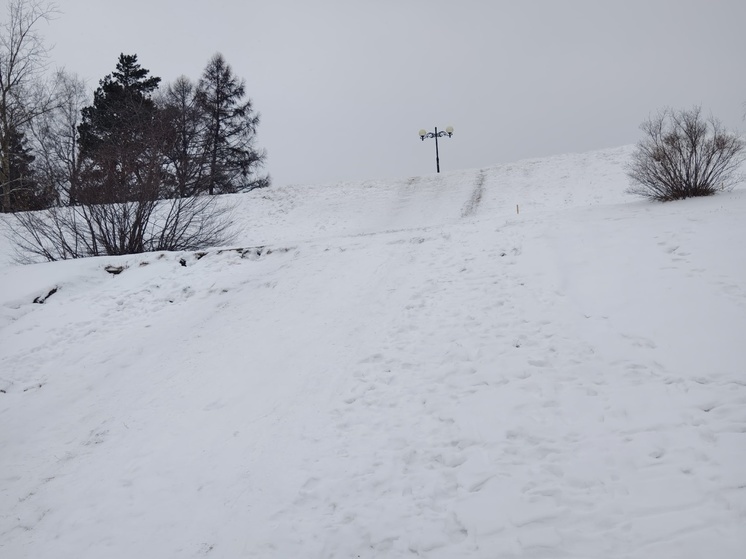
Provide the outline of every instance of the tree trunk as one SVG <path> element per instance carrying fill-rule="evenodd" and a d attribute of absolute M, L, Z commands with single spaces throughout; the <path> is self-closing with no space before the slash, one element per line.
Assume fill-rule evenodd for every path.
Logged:
<path fill-rule="evenodd" d="M 2 160 L 0 180 L 2 183 L 2 212 L 6 213 L 11 211 L 11 190 L 12 186 L 10 180 L 10 135 L 6 131 L 5 125 L 3 128 L 2 139 L 0 143 L 0 156 Z"/>

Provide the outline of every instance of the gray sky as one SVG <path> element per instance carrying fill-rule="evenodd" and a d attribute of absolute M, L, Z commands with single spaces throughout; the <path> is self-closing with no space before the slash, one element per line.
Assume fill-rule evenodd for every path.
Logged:
<path fill-rule="evenodd" d="M 434 141 L 419 141 L 417 130 L 455 126 L 454 138 L 440 140 L 442 171 L 481 167 L 533 157 L 614 147 L 638 141 L 640 122 L 664 105 L 682 109 L 699 103 L 731 129 L 744 130 L 746 27 L 746 1 L 738 0 L 182 0 L 59 0 L 60 17 L 39 29 L 53 46 L 52 63 L 84 77 L 93 90 L 104 75 L 113 72 L 119 53 L 137 54 L 141 65 L 168 83 L 183 73 L 196 81 L 211 56 L 219 50 L 247 84 L 247 91 L 262 116 L 257 143 L 268 151 L 267 169 L 275 184 L 328 182 L 418 175 L 435 172 Z"/>

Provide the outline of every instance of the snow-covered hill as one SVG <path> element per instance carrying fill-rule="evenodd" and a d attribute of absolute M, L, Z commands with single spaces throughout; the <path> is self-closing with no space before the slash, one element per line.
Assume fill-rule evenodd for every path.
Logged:
<path fill-rule="evenodd" d="M 628 197 L 623 167 L 629 147 L 398 181 L 283 187 L 234 197 L 240 232 L 235 246 L 263 249 L 153 254 L 19 266 L 9 263 L 10 247 L 3 241 L 0 283 L 0 558 L 216 558 L 696 558 L 741 559 L 746 549 L 746 223 L 746 189 L 698 200 L 653 204 Z M 127 267 L 116 277 L 103 270 L 109 263 Z"/>

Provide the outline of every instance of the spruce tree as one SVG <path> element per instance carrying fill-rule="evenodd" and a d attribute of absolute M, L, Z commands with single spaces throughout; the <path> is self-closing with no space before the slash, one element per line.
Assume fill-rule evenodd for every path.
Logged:
<path fill-rule="evenodd" d="M 267 155 L 253 147 L 260 116 L 254 112 L 251 99 L 245 99 L 245 82 L 234 75 L 231 67 L 219 52 L 212 57 L 204 71 L 199 83 L 199 102 L 205 114 L 207 124 L 206 128 L 205 145 L 209 163 L 208 194 L 240 192 L 268 186 L 271 182 L 268 176 L 261 176 L 256 173 L 263 165 Z"/>

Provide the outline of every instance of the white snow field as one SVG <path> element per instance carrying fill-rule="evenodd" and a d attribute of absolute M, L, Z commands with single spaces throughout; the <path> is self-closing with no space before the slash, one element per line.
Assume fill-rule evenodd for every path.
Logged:
<path fill-rule="evenodd" d="M 632 148 L 624 148 L 402 180 L 275 188 L 234 197 L 242 230 L 234 246 L 251 249 L 109 257 L 21 266 L 11 263 L 9 242 L 0 245 L 0 554 L 3 559 L 330 558 L 550 558 L 743 559 L 746 547 L 746 188 L 708 198 L 660 204 L 629 197 L 624 167 Z M 118 276 L 103 270 L 109 264 L 127 266 Z"/>

